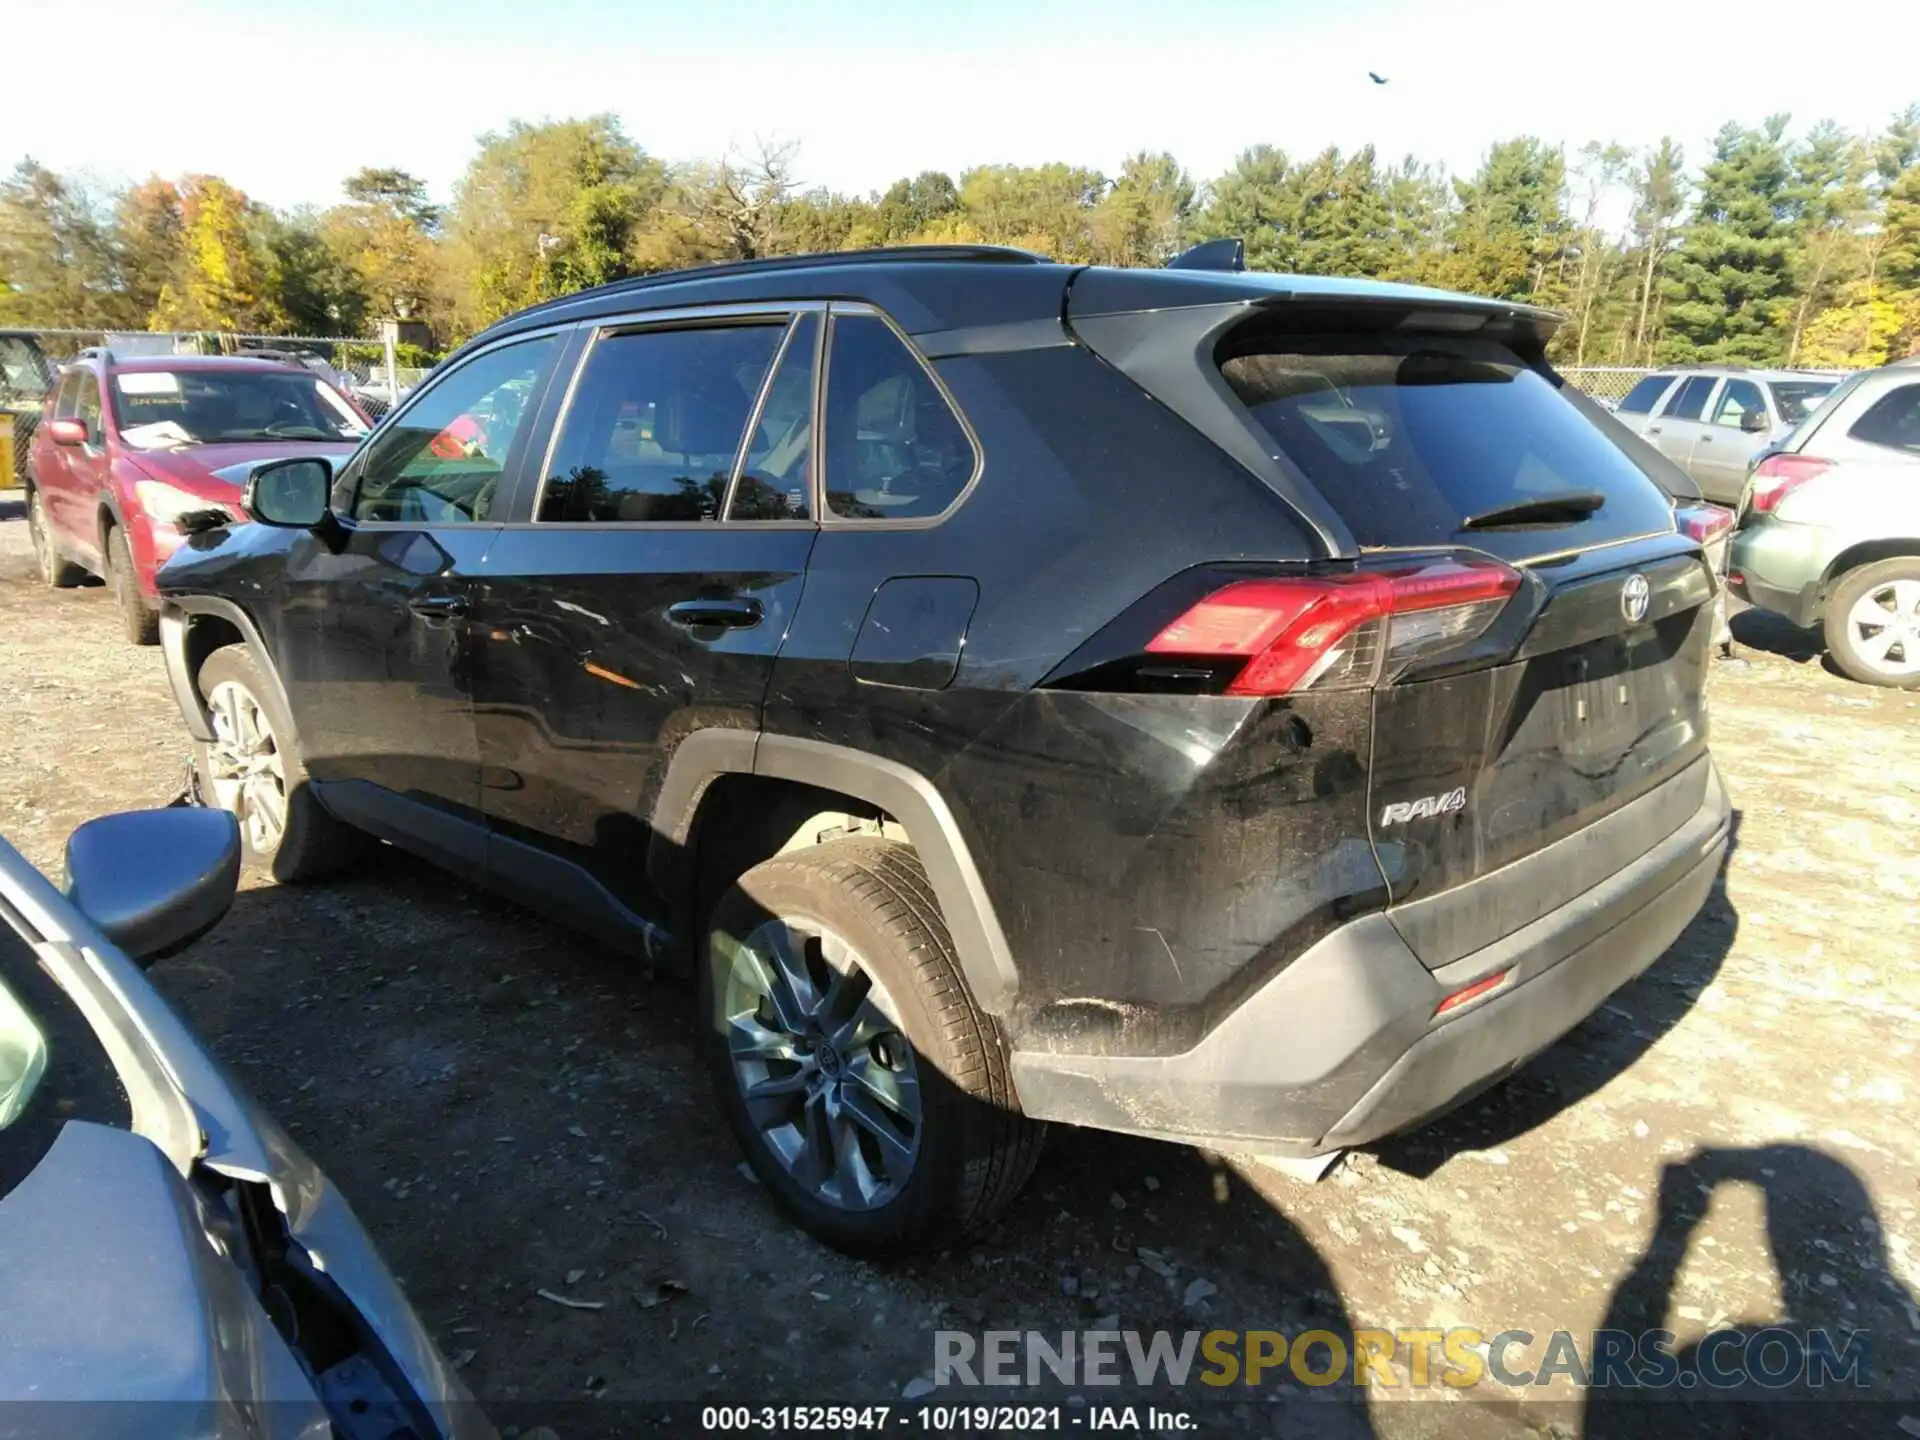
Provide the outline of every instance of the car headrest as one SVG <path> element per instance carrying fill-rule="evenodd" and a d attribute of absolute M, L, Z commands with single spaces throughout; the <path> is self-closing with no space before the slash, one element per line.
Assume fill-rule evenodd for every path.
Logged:
<path fill-rule="evenodd" d="M 678 391 L 659 402 L 654 419 L 654 440 L 661 450 L 670 454 L 699 455 L 724 455 L 733 453 L 739 442 L 740 422 L 738 396 L 729 397 L 711 387 Z"/>

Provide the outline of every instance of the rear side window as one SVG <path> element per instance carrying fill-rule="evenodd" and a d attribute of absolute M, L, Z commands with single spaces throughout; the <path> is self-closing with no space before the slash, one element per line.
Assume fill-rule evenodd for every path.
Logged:
<path fill-rule="evenodd" d="M 1773 383 L 1772 388 L 1777 409 L 1783 421 L 1790 425 L 1796 425 L 1806 418 L 1825 396 L 1834 390 L 1836 381 L 1779 381 Z"/>
<path fill-rule="evenodd" d="M 1909 384 L 1893 389 L 1872 404 L 1849 431 L 1850 438 L 1920 456 L 1920 384 Z"/>
<path fill-rule="evenodd" d="M 1283 454 L 1301 469 L 1364 546 L 1430 543 L 1460 533 L 1466 521 L 1534 500 L 1596 490 L 1606 498 L 1602 507 L 1577 524 L 1555 526 L 1555 534 L 1583 545 L 1670 528 L 1669 510 L 1661 491 L 1613 442 L 1513 352 L 1494 342 L 1442 336 L 1394 335 L 1276 336 L 1269 346 L 1230 340 L 1221 375 Z"/>
<path fill-rule="evenodd" d="M 1634 385 L 1618 405 L 1617 410 L 1622 413 L 1639 414 L 1650 413 L 1655 403 L 1673 381 L 1674 376 L 1667 374 L 1646 377 Z"/>
<path fill-rule="evenodd" d="M 1697 420 L 1701 418 L 1716 381 L 1712 376 L 1696 376 L 1688 379 L 1668 402 L 1662 414 L 1664 418 Z"/>
<path fill-rule="evenodd" d="M 886 323 L 875 315 L 836 315 L 832 320 L 825 406 L 825 460 L 828 509 L 838 518 L 870 520 L 914 520 L 939 516 L 955 502 L 972 478 L 978 462 L 971 440 L 921 361 Z"/>
<path fill-rule="evenodd" d="M 672 330 L 645 330 L 600 336 L 588 353 L 549 462 L 537 518 L 545 522 L 677 523 L 719 520 L 749 419 L 788 327 L 780 322 Z"/>

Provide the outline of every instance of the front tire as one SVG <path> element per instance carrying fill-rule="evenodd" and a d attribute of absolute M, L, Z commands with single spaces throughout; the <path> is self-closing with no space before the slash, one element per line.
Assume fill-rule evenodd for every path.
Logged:
<path fill-rule="evenodd" d="M 862 836 L 777 856 L 745 873 L 713 910 L 700 970 L 703 1057 L 727 1120 L 755 1173 L 786 1212 L 820 1240 L 855 1257 L 888 1258 L 952 1243 L 1004 1211 L 1033 1173 L 1045 1128 L 1018 1113 L 1003 1037 L 968 992 L 925 872 L 910 847 Z"/>
<path fill-rule="evenodd" d="M 49 588 L 66 589 L 79 585 L 86 574 L 83 568 L 68 561 L 61 555 L 50 529 L 43 498 L 36 485 L 29 491 L 27 516 L 30 542 L 41 578 Z"/>
<path fill-rule="evenodd" d="M 321 878 L 350 864 L 364 848 L 367 837 L 329 814 L 313 794 L 294 742 L 292 725 L 250 649 L 237 643 L 215 651 L 200 668 L 198 683 L 207 703 L 215 740 L 198 744 L 195 761 L 200 789 L 207 803 L 236 815 L 247 857 L 269 868 L 277 881 L 293 883 Z"/>
<path fill-rule="evenodd" d="M 125 528 L 116 524 L 110 529 L 107 539 L 107 581 L 112 590 L 126 636 L 134 645 L 147 646 L 157 644 L 159 637 L 159 621 L 157 613 L 148 606 L 140 588 Z"/>
<path fill-rule="evenodd" d="M 1898 556 L 1849 571 L 1834 588 L 1827 601 L 1823 625 L 1827 646 L 1839 668 L 1853 680 L 1876 686 L 1907 689 L 1920 688 L 1920 556 Z"/>

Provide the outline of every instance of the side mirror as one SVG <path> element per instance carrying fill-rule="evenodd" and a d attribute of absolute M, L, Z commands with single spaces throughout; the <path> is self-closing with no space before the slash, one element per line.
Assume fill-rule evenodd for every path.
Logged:
<path fill-rule="evenodd" d="M 75 446 L 87 444 L 91 439 L 89 427 L 84 421 L 71 418 L 52 419 L 47 426 L 50 438 L 58 445 Z"/>
<path fill-rule="evenodd" d="M 228 912 L 236 892 L 241 862 L 241 843 L 236 819 L 224 809 L 181 808 L 118 813 L 88 821 L 71 834 L 66 851 L 69 898 L 103 933 L 143 967 L 182 948 L 206 932 Z"/>
<path fill-rule="evenodd" d="M 1770 428 L 1766 414 L 1762 411 L 1756 410 L 1751 410 L 1743 413 L 1740 424 L 1740 429 L 1747 433 L 1763 433 Z"/>
<path fill-rule="evenodd" d="M 311 529 L 322 524 L 327 516 L 333 475 L 330 463 L 321 457 L 299 457 L 263 463 L 253 471 L 245 487 L 242 505 L 254 521 L 271 526 Z"/>

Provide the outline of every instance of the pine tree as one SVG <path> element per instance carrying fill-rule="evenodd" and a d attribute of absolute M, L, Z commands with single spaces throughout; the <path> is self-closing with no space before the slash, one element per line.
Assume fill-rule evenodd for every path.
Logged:
<path fill-rule="evenodd" d="M 1778 312 L 1793 296 L 1793 243 L 1788 221 L 1793 176 L 1785 136 L 1789 117 L 1776 114 L 1756 130 L 1729 123 L 1716 136 L 1713 155 L 1702 176 L 1696 201 L 1662 287 L 1669 302 L 1661 357 L 1665 361 L 1778 363 L 1785 348 Z"/>

